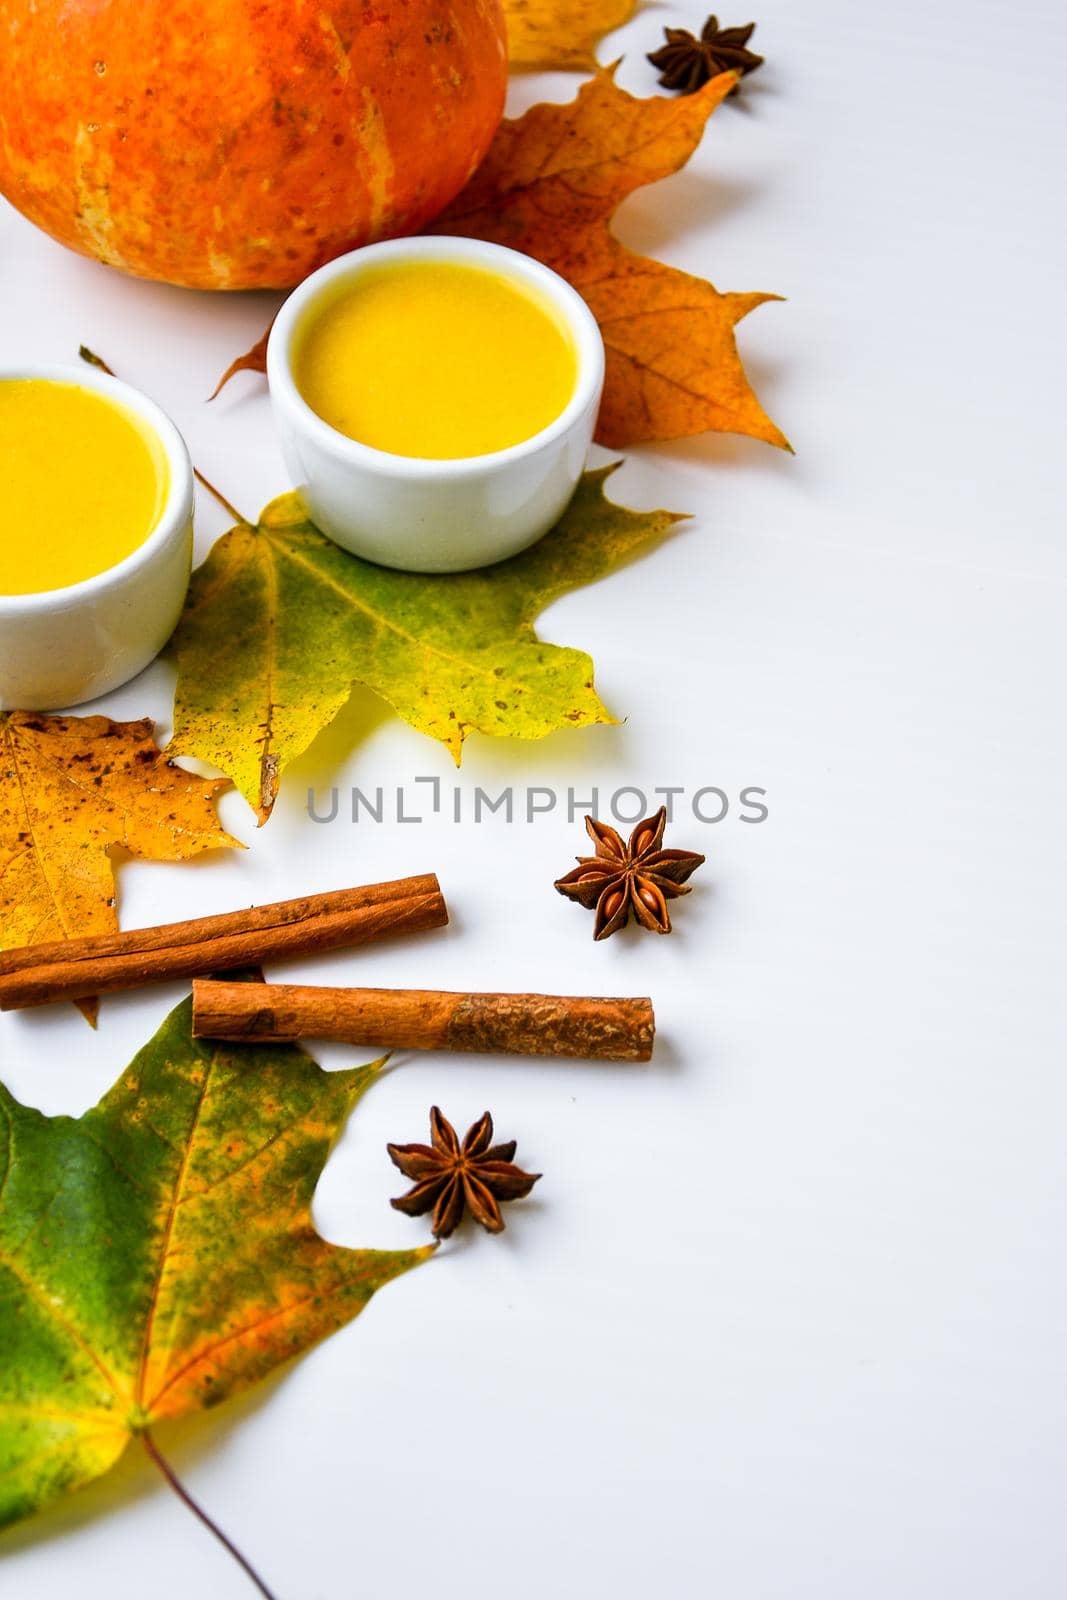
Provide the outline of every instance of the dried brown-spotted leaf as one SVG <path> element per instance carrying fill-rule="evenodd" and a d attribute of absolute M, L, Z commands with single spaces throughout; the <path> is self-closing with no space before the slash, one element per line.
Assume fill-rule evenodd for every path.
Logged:
<path fill-rule="evenodd" d="M 597 65 L 594 48 L 601 37 L 628 22 L 636 10 L 636 0 L 503 0 L 507 29 L 509 63 L 513 70 L 565 69 L 594 70 Z"/>
<path fill-rule="evenodd" d="M 588 81 L 569 104 L 538 104 L 519 119 L 503 123 L 486 158 L 466 188 L 429 231 L 493 240 L 540 259 L 570 281 L 588 302 L 602 328 L 608 368 L 596 439 L 611 448 L 714 431 L 745 434 L 788 450 L 788 441 L 759 404 L 741 364 L 734 332 L 737 323 L 759 305 L 778 296 L 762 293 L 720 293 L 711 283 L 625 249 L 609 226 L 615 210 L 629 194 L 680 169 L 698 145 L 708 118 L 736 84 L 736 74 L 721 74 L 691 96 L 636 98 L 619 89 L 608 69 Z M 235 365 L 263 371 L 258 347 Z"/>
<path fill-rule="evenodd" d="M 0 949 L 113 931 L 117 926 L 113 854 L 119 849 L 146 860 L 182 861 L 211 848 L 240 845 L 219 825 L 213 802 L 228 780 L 204 780 L 179 768 L 157 749 L 151 719 L 120 724 L 102 716 L 79 717 L 0 712 Z"/>

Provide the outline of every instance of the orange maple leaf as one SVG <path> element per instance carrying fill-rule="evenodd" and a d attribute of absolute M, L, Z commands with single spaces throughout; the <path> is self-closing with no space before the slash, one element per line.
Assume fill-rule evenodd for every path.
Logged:
<path fill-rule="evenodd" d="M 618 88 L 611 68 L 599 71 L 568 104 L 536 104 L 523 117 L 502 123 L 483 165 L 429 232 L 466 235 L 504 244 L 541 260 L 577 287 L 597 317 L 606 345 L 607 371 L 596 440 L 611 448 L 714 431 L 744 434 L 789 450 L 788 440 L 763 410 L 744 372 L 733 333 L 737 323 L 758 305 L 781 297 L 763 293 L 721 293 L 706 281 L 626 249 L 611 232 L 612 215 L 627 195 L 680 169 L 699 144 L 707 119 L 736 84 L 737 74 L 723 73 L 690 96 L 637 98 Z M 230 366 L 219 387 L 238 370 L 265 370 L 265 339 Z"/>
<path fill-rule="evenodd" d="M 742 433 L 788 449 L 788 441 L 762 409 L 744 373 L 733 332 L 735 324 L 757 305 L 780 297 L 766 294 L 720 294 L 710 283 L 628 250 L 611 234 L 610 221 L 620 202 L 635 190 L 679 170 L 697 147 L 708 117 L 736 85 L 736 73 L 721 74 L 692 96 L 636 98 L 616 86 L 611 68 L 583 84 L 574 102 L 536 105 L 518 120 L 503 123 L 481 168 L 430 231 L 492 240 L 535 257 L 565 277 L 583 295 L 599 322 L 606 346 L 607 374 L 596 440 L 612 448 L 691 435 L 707 430 Z"/>

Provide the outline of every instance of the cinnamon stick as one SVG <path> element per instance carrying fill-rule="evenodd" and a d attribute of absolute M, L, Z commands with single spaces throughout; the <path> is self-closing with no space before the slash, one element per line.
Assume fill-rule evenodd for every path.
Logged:
<path fill-rule="evenodd" d="M 254 965 L 270 959 L 359 945 L 393 933 L 420 931 L 447 925 L 449 915 L 435 874 L 429 874 L 321 894 L 161 926 L 20 948 L 0 953 L 0 1010 L 35 1006 L 54 1001 L 82 999 L 106 991 Z"/>
<path fill-rule="evenodd" d="M 193 984 L 193 1036 L 233 1040 L 279 1041 L 305 1037 L 339 1041 L 363 1046 L 647 1061 L 652 1053 L 655 1023 L 650 999 L 605 998 L 325 987 L 200 979 Z"/>

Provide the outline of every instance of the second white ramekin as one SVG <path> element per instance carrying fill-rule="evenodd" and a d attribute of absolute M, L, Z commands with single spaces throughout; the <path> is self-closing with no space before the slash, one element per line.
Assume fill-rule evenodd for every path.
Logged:
<path fill-rule="evenodd" d="M 284 303 L 268 340 L 267 369 L 272 403 L 286 464 L 316 524 L 336 542 L 356 554 L 385 566 L 432 573 L 464 570 L 500 561 L 533 543 L 557 521 L 578 484 L 593 435 L 604 378 L 604 348 L 597 323 L 582 298 L 561 277 L 529 257 L 494 244 L 458 237 L 416 237 L 373 244 L 334 260 L 309 277 Z M 320 299 L 372 267 L 418 260 L 465 263 L 495 272 L 542 295 L 571 332 L 577 356 L 576 390 L 560 415 L 539 433 L 507 449 L 480 456 L 447 460 L 400 456 L 369 447 L 338 432 L 315 413 L 300 394 L 292 372 L 296 349 Z"/>

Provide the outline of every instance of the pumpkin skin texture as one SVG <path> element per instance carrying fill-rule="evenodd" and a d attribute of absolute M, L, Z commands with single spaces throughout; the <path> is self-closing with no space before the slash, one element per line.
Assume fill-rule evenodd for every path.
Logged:
<path fill-rule="evenodd" d="M 0 0 L 0 190 L 23 214 L 63 244 L 131 274 L 197 288 L 287 288 L 348 248 L 424 227 L 458 192 L 483 157 L 502 115 L 507 72 L 501 0 Z"/>

